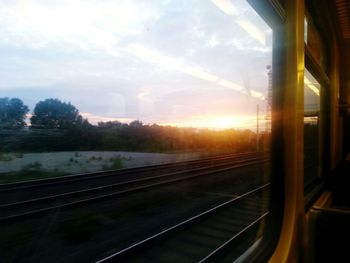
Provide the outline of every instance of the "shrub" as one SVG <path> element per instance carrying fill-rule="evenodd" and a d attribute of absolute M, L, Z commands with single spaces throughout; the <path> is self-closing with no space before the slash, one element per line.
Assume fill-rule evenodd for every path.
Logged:
<path fill-rule="evenodd" d="M 111 164 L 109 168 L 110 169 L 121 169 L 123 166 L 123 160 L 126 159 L 122 157 L 118 155 L 118 156 L 111 157 L 110 160 Z"/>
<path fill-rule="evenodd" d="M 13 160 L 13 157 L 11 155 L 7 154 L 0 154 L 0 161 L 9 161 Z"/>

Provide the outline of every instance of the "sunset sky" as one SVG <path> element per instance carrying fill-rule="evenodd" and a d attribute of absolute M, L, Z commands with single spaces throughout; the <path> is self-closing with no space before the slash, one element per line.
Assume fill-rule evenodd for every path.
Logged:
<path fill-rule="evenodd" d="M 55 1 L 46 0 L 30 1 L 4 1 L 0 5 L 0 97 L 19 97 L 32 110 L 38 101 L 48 98 L 57 98 L 63 101 L 70 102 L 77 107 L 82 115 L 95 125 L 98 121 L 117 120 L 127 122 L 137 119 L 149 124 L 155 123 L 183 126 L 226 128 L 254 128 L 256 123 L 256 105 L 260 106 L 261 119 L 266 113 L 266 101 L 268 82 L 266 65 L 271 65 L 272 53 L 272 31 L 244 0 L 170 0 L 160 1 L 156 0 L 114 1 L 87 0 Z"/>

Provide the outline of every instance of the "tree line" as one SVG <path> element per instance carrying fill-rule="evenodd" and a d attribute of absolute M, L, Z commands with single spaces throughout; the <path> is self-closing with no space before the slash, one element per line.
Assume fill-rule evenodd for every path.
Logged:
<path fill-rule="evenodd" d="M 117 121 L 100 122 L 96 125 L 92 125 L 80 115 L 78 109 L 70 103 L 66 103 L 56 99 L 47 99 L 36 104 L 30 119 L 29 129 L 22 129 L 26 126 L 25 119 L 29 111 L 28 107 L 19 99 L 0 98 L 0 151 L 26 151 L 24 152 L 91 150 L 135 151 L 156 152 L 201 151 L 251 151 L 256 149 L 256 134 L 250 130 L 238 130 L 234 129 L 222 130 L 199 129 L 187 127 L 162 126 L 157 124 L 145 125 L 139 120 L 132 121 L 128 124 Z"/>
<path fill-rule="evenodd" d="M 57 99 L 50 98 L 43 101 L 38 102 L 35 107 L 32 115 L 30 119 L 30 128 L 35 129 L 67 129 L 84 125 L 88 125 L 88 121 L 80 116 L 78 109 L 70 103 L 63 102 Z M 24 105 L 23 101 L 17 98 L 0 98 L 0 129 L 20 129 L 27 126 L 25 120 L 29 110 L 28 106 Z"/>

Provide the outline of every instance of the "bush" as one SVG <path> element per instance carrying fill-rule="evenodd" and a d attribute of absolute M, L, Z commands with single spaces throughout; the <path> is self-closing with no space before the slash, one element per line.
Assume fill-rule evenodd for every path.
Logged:
<path fill-rule="evenodd" d="M 126 159 L 122 157 L 118 155 L 118 156 L 111 157 L 110 159 L 111 165 L 110 164 L 109 169 L 119 169 L 123 168 L 123 160 Z"/>
<path fill-rule="evenodd" d="M 11 155 L 7 154 L 0 154 L 0 161 L 9 161 L 13 160 L 13 157 Z"/>

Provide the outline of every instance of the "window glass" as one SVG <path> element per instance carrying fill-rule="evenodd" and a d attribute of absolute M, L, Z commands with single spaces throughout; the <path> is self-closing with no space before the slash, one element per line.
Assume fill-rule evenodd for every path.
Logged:
<path fill-rule="evenodd" d="M 320 85 L 318 81 L 313 77 L 309 71 L 305 70 L 304 81 L 304 186 L 305 194 L 309 193 L 315 185 L 315 183 L 319 183 L 320 164 L 319 161 L 320 156 L 319 155 L 319 132 L 320 126 L 319 122 L 320 118 Z"/>
<path fill-rule="evenodd" d="M 270 178 L 268 156 L 271 129 L 272 67 L 272 30 L 246 1 L 199 0 L 135 1 L 31 1 L 5 1 L 0 8 L 0 172 L 1 219 L 0 240 L 1 254 L 5 261 L 84 261 L 96 260 L 122 250 L 174 227 L 182 226 L 177 235 L 170 233 L 165 242 L 147 250 L 150 258 L 154 256 L 165 257 L 168 252 L 176 259 L 197 261 L 205 257 L 237 234 L 240 246 L 234 245 L 230 257 L 234 259 L 261 237 L 267 211 L 268 185 Z M 250 225 L 249 231 L 239 236 L 240 231 Z M 170 252 L 172 244 L 177 248 Z"/>

